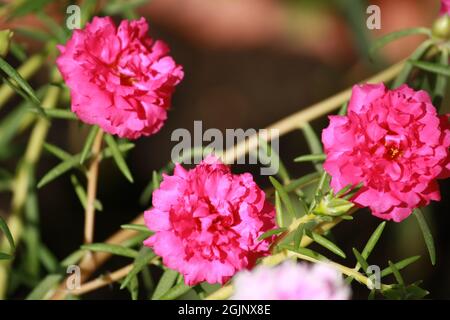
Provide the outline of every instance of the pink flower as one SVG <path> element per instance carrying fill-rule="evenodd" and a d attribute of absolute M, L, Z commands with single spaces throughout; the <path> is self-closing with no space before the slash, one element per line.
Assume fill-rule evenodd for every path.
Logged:
<path fill-rule="evenodd" d="M 177 65 L 171 57 L 167 55 L 169 50 L 166 44 L 161 41 L 154 41 L 147 35 L 148 25 L 144 18 L 131 22 L 124 20 L 117 29 L 110 17 L 101 18 L 97 17 L 82 30 L 75 30 L 72 37 L 65 46 L 58 46 L 61 53 L 56 62 L 59 69 L 71 92 L 72 104 L 72 110 L 84 122 L 100 126 L 106 132 L 131 139 L 135 139 L 141 136 L 148 136 L 159 131 L 167 117 L 167 110 L 170 106 L 172 94 L 176 85 L 180 82 L 183 77 L 182 67 Z"/>
<path fill-rule="evenodd" d="M 208 157 L 192 170 L 187 171 L 177 163 L 173 176 L 165 175 L 159 189 L 153 193 L 153 208 L 145 213 L 146 226 L 156 233 L 143 243 L 153 248 L 154 252 L 162 257 L 166 266 L 179 272 L 184 275 L 186 284 L 193 285 L 205 281 L 212 283 L 225 283 L 239 270 L 252 267 L 255 263 L 256 259 L 269 253 L 270 239 L 257 240 L 263 233 L 275 227 L 274 221 L 275 213 L 273 206 L 265 200 L 265 194 L 255 183 L 251 174 L 247 173 L 239 175 L 232 174 L 229 168 L 214 157 Z"/>
<path fill-rule="evenodd" d="M 363 186 L 351 201 L 362 207 L 369 207 L 375 216 L 388 220 L 399 222 L 409 216 L 414 208 L 425 206 L 432 200 L 440 201 L 440 193 L 436 179 L 448 177 L 450 173 L 450 129 L 447 116 L 439 118 L 426 91 L 416 91 L 404 85 L 394 90 L 387 90 L 383 84 L 370 85 L 353 86 L 352 96 L 349 103 L 347 116 L 330 116 L 330 125 L 322 132 L 322 139 L 327 157 L 323 168 L 332 176 L 331 186 L 335 192 L 350 184 L 355 185 L 363 181 Z"/>
<path fill-rule="evenodd" d="M 450 16 L 450 0 L 441 0 L 441 1 L 440 15 L 449 14 Z"/>
<path fill-rule="evenodd" d="M 232 297 L 235 300 L 349 300 L 351 293 L 350 287 L 345 284 L 341 274 L 331 267 L 324 264 L 319 264 L 309 265 L 305 263 L 296 264 L 290 260 L 276 267 L 271 268 L 267 266 L 260 265 L 250 272 L 246 271 L 238 273 L 234 279 L 234 285 L 235 291 Z"/>

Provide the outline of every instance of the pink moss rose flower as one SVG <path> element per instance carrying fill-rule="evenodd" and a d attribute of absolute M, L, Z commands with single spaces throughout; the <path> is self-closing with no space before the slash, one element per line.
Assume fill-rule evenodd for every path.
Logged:
<path fill-rule="evenodd" d="M 439 187 L 436 179 L 450 177 L 450 128 L 447 115 L 439 118 L 428 94 L 424 91 L 416 91 L 404 85 L 394 90 L 389 90 L 382 84 L 354 85 L 351 99 L 349 103 L 347 116 L 330 116 L 330 125 L 322 132 L 322 139 L 327 157 L 323 168 L 332 176 L 331 185 L 335 193 L 350 184 L 356 185 L 362 181 L 363 186 L 353 198 L 353 202 L 362 207 L 369 207 L 374 215 L 383 219 L 399 222 L 408 217 L 415 208 L 427 205 L 431 200 L 440 201 Z"/>
<path fill-rule="evenodd" d="M 172 94 L 176 85 L 180 82 L 183 77 L 182 67 L 177 65 L 168 54 L 169 49 L 163 41 L 154 41 L 147 35 L 148 25 L 144 18 L 133 21 L 122 21 L 117 29 L 111 18 L 107 17 L 103 18 L 96 17 L 82 30 L 75 30 L 72 37 L 65 46 L 58 46 L 61 53 L 56 62 L 59 69 L 66 83 L 70 89 L 72 102 L 72 111 L 85 123 L 98 125 L 106 132 L 130 139 L 135 139 L 141 136 L 149 136 L 159 131 L 167 117 L 167 110 L 170 106 Z"/>
<path fill-rule="evenodd" d="M 331 267 L 325 264 L 317 264 L 311 265 L 304 263 L 295 263 L 291 261 L 287 261 L 280 265 L 272 268 L 264 265 L 259 265 L 250 272 L 246 271 L 238 273 L 234 279 L 234 285 L 235 291 L 232 297 L 233 300 L 349 300 L 351 293 L 350 287 L 346 285 L 341 274 Z"/>
<path fill-rule="evenodd" d="M 145 212 L 145 222 L 149 229 L 156 233 L 143 243 L 153 248 L 154 252 L 163 258 L 163 262 L 166 266 L 183 274 L 187 285 L 194 285 L 203 281 L 224 284 L 239 270 L 253 267 L 257 259 L 268 254 L 271 239 L 257 240 L 263 233 L 275 227 L 275 209 L 265 198 L 265 194 L 253 180 L 252 175 L 248 173 L 237 175 L 231 173 L 229 167 L 221 163 L 217 158 L 210 156 L 204 160 L 192 170 L 187 171 L 177 163 L 173 176 L 165 175 L 159 189 L 153 192 L 153 208 Z"/>
<path fill-rule="evenodd" d="M 450 16 L 450 0 L 441 0 L 440 15 L 449 14 Z"/>

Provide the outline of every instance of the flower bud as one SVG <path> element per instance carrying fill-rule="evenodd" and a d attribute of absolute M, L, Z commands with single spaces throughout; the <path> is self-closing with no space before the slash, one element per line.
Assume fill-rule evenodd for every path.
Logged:
<path fill-rule="evenodd" d="M 444 14 L 435 21 L 432 28 L 432 34 L 434 37 L 447 40 L 450 39 L 450 17 L 448 14 Z"/>

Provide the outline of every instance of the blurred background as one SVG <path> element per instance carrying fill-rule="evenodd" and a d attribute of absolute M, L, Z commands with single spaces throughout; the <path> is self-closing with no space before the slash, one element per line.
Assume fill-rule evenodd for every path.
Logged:
<path fill-rule="evenodd" d="M 167 123 L 156 136 L 139 139 L 127 159 L 135 180 L 135 184 L 128 184 L 112 161 L 105 160 L 100 168 L 99 197 L 105 209 L 96 216 L 96 241 L 102 241 L 145 209 L 139 202 L 140 195 L 151 179 L 151 174 L 168 163 L 174 142 L 169 143 L 172 131 L 178 127 L 193 131 L 193 120 L 202 120 L 204 131 L 208 128 L 261 128 L 344 89 L 410 54 L 423 39 L 415 36 L 396 41 L 382 49 L 374 60 L 369 59 L 368 50 L 374 39 L 384 34 L 409 27 L 430 26 L 437 16 L 439 8 L 439 0 L 380 0 L 376 1 L 342 0 L 153 0 L 149 1 L 97 1 L 94 6 L 95 14 L 110 14 L 118 21 L 125 17 L 144 16 L 149 22 L 151 35 L 168 43 L 173 57 L 185 69 L 185 78 L 177 88 Z M 408 282 L 424 279 L 423 287 L 431 292 L 430 298 L 450 298 L 450 235 L 447 230 L 450 225 L 449 181 L 441 181 L 442 202 L 431 205 L 433 210 L 427 213 L 427 220 L 432 228 L 437 248 L 437 265 L 432 267 L 418 226 L 413 216 L 400 224 L 388 223 L 385 233 L 368 261 L 373 264 L 399 260 L 419 253 L 423 257 L 402 272 Z M 75 194 L 68 174 L 39 190 L 40 225 L 42 242 L 57 259 L 64 258 L 82 243 L 83 211 Z M 345 222 L 335 229 L 334 234 L 337 244 L 348 253 L 353 246 L 361 250 L 380 220 L 361 210 L 352 222 Z M 50 32 L 37 12 L 28 12 L 15 18 L 1 16 L 0 29 L 10 28 L 16 30 L 14 39 L 26 48 L 27 53 L 42 50 L 43 42 L 32 39 L 27 31 Z M 293 178 L 314 171 L 313 165 L 292 163 L 295 156 L 310 153 L 302 134 L 299 130 L 283 137 L 280 142 L 280 154 Z M 80 153 L 87 131 L 74 122 L 55 121 L 52 126 L 48 141 L 72 153 Z M 63 25 L 69 1 L 35 1 L 40 3 L 45 2 L 45 13 Z M 368 30 L 366 26 L 366 9 L 371 3 L 381 7 L 381 30 Z M 128 298 L 128 293 L 113 285 L 85 296 L 94 299 L 109 298 L 113 299 Z M 19 147 L 6 157 L 0 158 L 0 167 L 13 171 L 23 150 Z M 38 179 L 59 162 L 52 156 L 44 153 L 36 173 Z M 267 177 L 258 177 L 259 167 L 234 165 L 233 171 L 238 172 L 249 171 L 254 173 L 262 187 L 270 186 Z M 2 192 L 0 196 L 0 215 L 8 215 L 10 194 Z M 34 88 L 47 81 L 47 74 L 39 73 L 30 80 Z M 20 98 L 14 98 L 0 113 L 0 120 L 20 102 Z M 27 291 L 24 286 L 19 286 L 11 293 L 14 298 L 23 298 Z M 354 297 L 365 299 L 368 293 L 366 289 L 354 286 Z M 121 260 L 114 258 L 101 271 L 110 270 L 123 264 Z M 328 124 L 324 117 L 313 122 L 317 133 Z M 26 142 L 27 134 L 16 139 L 17 145 Z M 8 61 L 16 66 L 21 63 L 8 55 Z M 350 258 L 344 263 L 351 265 L 355 262 Z M 0 1 L 5 6 L 12 1 Z"/>

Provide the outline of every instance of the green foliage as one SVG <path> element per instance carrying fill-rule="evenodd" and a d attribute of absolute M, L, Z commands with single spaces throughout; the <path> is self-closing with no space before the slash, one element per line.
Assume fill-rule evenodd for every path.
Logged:
<path fill-rule="evenodd" d="M 286 231 L 288 229 L 284 227 L 281 228 L 273 229 L 266 232 L 261 235 L 261 236 L 257 239 L 261 241 L 268 238 L 272 237 L 272 236 L 280 234 Z"/>
<path fill-rule="evenodd" d="M 129 285 L 131 285 L 131 283 L 144 268 L 155 256 L 155 255 L 152 250 L 146 247 L 142 247 L 141 249 L 135 258 L 132 269 L 125 279 L 121 285 L 121 289 Z"/>
<path fill-rule="evenodd" d="M 305 231 L 306 235 L 312 239 L 315 242 L 337 255 L 343 258 L 346 258 L 346 256 L 342 249 L 341 249 L 335 244 L 331 241 L 325 237 L 319 234 L 314 232 L 307 229 Z"/>
<path fill-rule="evenodd" d="M 284 188 L 275 178 L 271 177 L 269 177 L 270 181 L 275 188 L 279 195 L 282 203 L 285 207 L 290 217 L 298 217 L 298 216 L 293 206 L 289 196 L 285 189 Z"/>
<path fill-rule="evenodd" d="M 418 209 L 418 208 L 414 210 L 414 215 L 416 218 L 423 235 L 425 243 L 429 253 L 430 258 L 432 265 L 435 265 L 436 261 L 436 255 L 434 242 L 433 237 L 424 217 L 420 209 Z"/>
<path fill-rule="evenodd" d="M 119 245 L 110 244 L 102 243 L 94 243 L 90 244 L 86 244 L 81 246 L 81 249 L 89 250 L 91 251 L 106 252 L 110 253 L 114 255 L 122 256 L 131 258 L 135 258 L 138 256 L 138 252 L 135 250 Z"/>
<path fill-rule="evenodd" d="M 2 76 L 5 81 L 15 89 L 18 93 L 31 102 L 31 104 L 40 114 L 45 115 L 45 112 L 41 106 L 41 103 L 39 99 L 33 89 L 23 77 L 11 66 L 2 58 L 0 56 L 0 69 L 4 74 Z"/>
<path fill-rule="evenodd" d="M 175 271 L 170 269 L 166 269 L 159 281 L 153 294 L 152 299 L 153 300 L 158 300 L 166 294 L 172 287 L 178 275 L 179 274 Z"/>
<path fill-rule="evenodd" d="M 115 140 L 111 135 L 106 134 L 105 136 L 105 140 L 109 147 L 112 153 L 115 162 L 120 170 L 127 179 L 128 181 L 132 183 L 133 182 L 133 178 L 129 169 L 125 161 L 124 157 Z"/>
<path fill-rule="evenodd" d="M 45 174 L 41 179 L 38 184 L 38 188 L 41 188 L 47 184 L 70 170 L 79 166 L 81 157 L 81 154 L 76 154 L 67 159 L 68 160 L 63 161 Z M 120 145 L 119 144 L 118 148 L 121 152 L 125 152 L 130 150 L 134 148 L 134 144 L 130 143 L 124 143 Z M 112 156 L 112 152 L 110 148 L 106 148 L 106 149 L 102 151 L 101 156 L 103 158 L 109 158 Z M 91 158 L 92 154 L 88 151 L 87 159 Z"/>
<path fill-rule="evenodd" d="M 379 38 L 375 41 L 374 42 L 369 51 L 370 56 L 373 57 L 375 52 L 389 43 L 406 36 L 422 34 L 423 35 L 431 36 L 431 32 L 430 29 L 426 28 L 409 28 L 411 29 L 406 29 L 390 33 L 386 35 Z"/>

